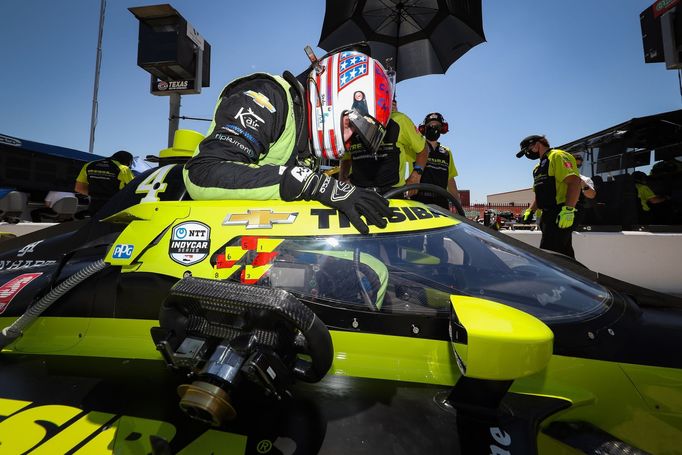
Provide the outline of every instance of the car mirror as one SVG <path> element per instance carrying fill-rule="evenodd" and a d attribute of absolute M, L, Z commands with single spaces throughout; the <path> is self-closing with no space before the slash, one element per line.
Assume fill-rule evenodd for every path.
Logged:
<path fill-rule="evenodd" d="M 449 331 L 455 357 L 462 374 L 467 377 L 491 380 L 512 380 L 531 375 L 545 369 L 551 357 L 553 348 L 553 333 L 542 321 L 529 314 L 501 303 L 468 296 L 454 295 L 449 298 L 452 304 Z"/>

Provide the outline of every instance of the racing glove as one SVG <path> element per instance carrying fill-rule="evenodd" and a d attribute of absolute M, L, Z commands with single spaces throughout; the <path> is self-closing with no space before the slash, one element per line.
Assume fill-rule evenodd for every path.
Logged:
<path fill-rule="evenodd" d="M 563 206 L 560 212 L 557 217 L 556 221 L 559 228 L 569 228 L 573 225 L 575 213 L 577 210 L 573 207 Z"/>
<path fill-rule="evenodd" d="M 532 221 L 533 215 L 535 211 L 528 208 L 523 212 L 522 219 L 523 224 L 530 224 Z"/>
<path fill-rule="evenodd" d="M 389 201 L 373 191 L 357 187 L 349 183 L 343 183 L 327 175 L 313 173 L 310 169 L 295 166 L 286 168 L 280 187 L 280 195 L 283 201 L 303 200 L 316 200 L 327 206 L 335 208 L 346 215 L 351 223 L 360 233 L 365 234 L 369 233 L 369 228 L 360 216 L 364 215 L 368 222 L 381 228 L 386 227 L 387 223 L 386 218 L 390 217 L 392 213 L 389 207 Z"/>

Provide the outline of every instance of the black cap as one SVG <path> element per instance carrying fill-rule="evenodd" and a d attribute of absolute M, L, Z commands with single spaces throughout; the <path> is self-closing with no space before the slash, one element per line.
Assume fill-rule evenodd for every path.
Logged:
<path fill-rule="evenodd" d="M 520 143 L 520 151 L 516 153 L 516 158 L 521 158 L 525 153 L 527 148 L 531 146 L 536 142 L 543 138 L 543 136 L 537 135 L 532 135 L 523 139 Z"/>
<path fill-rule="evenodd" d="M 639 183 L 645 183 L 647 179 L 647 175 L 644 172 L 640 171 L 634 171 L 632 175 L 634 182 Z"/>
<path fill-rule="evenodd" d="M 133 162 L 134 158 L 132 154 L 127 151 L 123 150 L 120 150 L 112 155 L 111 158 L 112 159 L 126 166 L 130 166 Z"/>
<path fill-rule="evenodd" d="M 445 123 L 444 117 L 440 113 L 436 112 L 432 112 L 432 113 L 427 114 L 423 122 L 424 126 L 425 125 L 431 121 L 437 121 L 442 124 Z"/>

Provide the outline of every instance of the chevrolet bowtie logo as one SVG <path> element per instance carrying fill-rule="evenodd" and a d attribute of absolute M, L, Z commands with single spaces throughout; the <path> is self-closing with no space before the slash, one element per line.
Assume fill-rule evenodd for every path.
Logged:
<path fill-rule="evenodd" d="M 299 213 L 274 213 L 271 209 L 263 210 L 253 210 L 249 209 L 246 214 L 228 214 L 222 223 L 224 225 L 246 225 L 246 229 L 271 229 L 273 224 L 293 224 L 298 214 Z"/>
<path fill-rule="evenodd" d="M 250 90 L 243 93 L 252 98 L 257 105 L 268 110 L 270 113 L 274 113 L 276 110 L 274 106 L 271 103 L 268 97 L 261 93 Z"/>

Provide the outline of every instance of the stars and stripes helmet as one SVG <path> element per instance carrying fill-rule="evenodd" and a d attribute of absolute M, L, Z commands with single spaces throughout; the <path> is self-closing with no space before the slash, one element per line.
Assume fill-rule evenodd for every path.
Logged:
<path fill-rule="evenodd" d="M 319 157 L 325 159 L 339 159 L 344 155 L 348 142 L 344 143 L 344 122 L 370 151 L 377 151 L 385 133 L 390 118 L 392 94 L 393 90 L 385 69 L 377 60 L 357 51 L 344 51 L 332 54 L 320 60 L 318 65 L 311 72 L 308 78 L 308 95 L 311 142 L 314 153 Z"/>

